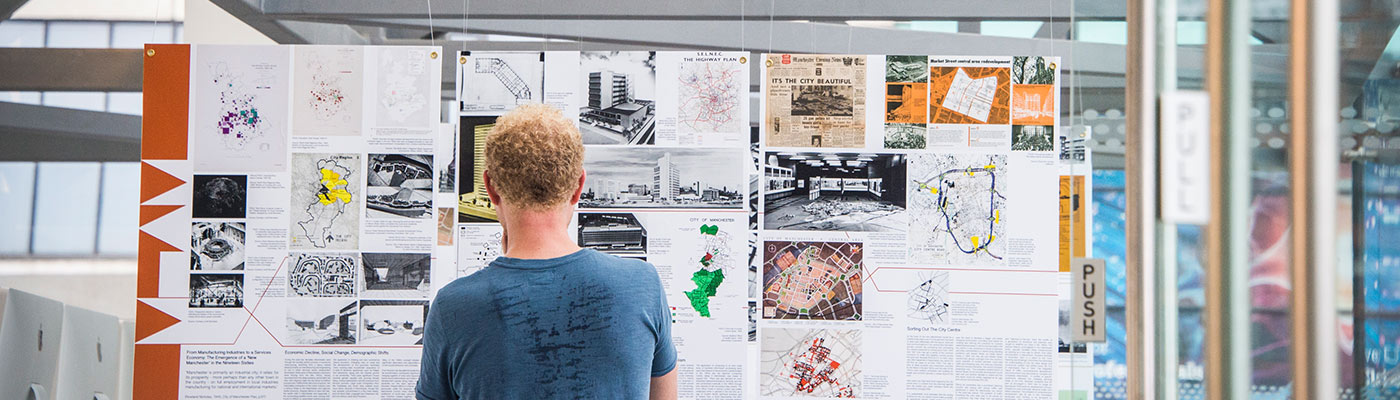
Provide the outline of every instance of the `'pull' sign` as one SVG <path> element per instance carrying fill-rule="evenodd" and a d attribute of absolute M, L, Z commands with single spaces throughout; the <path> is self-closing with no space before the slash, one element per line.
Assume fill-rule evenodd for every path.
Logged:
<path fill-rule="evenodd" d="M 1073 342 L 1105 342 L 1106 321 L 1105 292 L 1105 264 L 1103 259 L 1079 258 L 1074 258 L 1071 263 L 1073 301 L 1071 309 L 1070 328 Z"/>

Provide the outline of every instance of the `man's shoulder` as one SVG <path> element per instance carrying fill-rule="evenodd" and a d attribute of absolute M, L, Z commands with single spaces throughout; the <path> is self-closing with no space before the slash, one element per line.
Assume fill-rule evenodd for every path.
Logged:
<path fill-rule="evenodd" d="M 450 282 L 439 290 L 433 302 L 433 307 L 444 307 L 451 308 L 471 306 L 471 302 L 484 300 L 483 295 L 489 292 L 490 282 L 490 274 L 487 268 L 469 275 L 458 278 Z"/>
<path fill-rule="evenodd" d="M 656 280 L 659 284 L 659 277 L 656 268 L 648 262 L 638 259 L 620 257 L 605 253 L 589 250 L 596 254 L 588 261 L 601 271 L 620 278 L 625 278 L 634 281 L 638 279 L 651 279 Z"/>

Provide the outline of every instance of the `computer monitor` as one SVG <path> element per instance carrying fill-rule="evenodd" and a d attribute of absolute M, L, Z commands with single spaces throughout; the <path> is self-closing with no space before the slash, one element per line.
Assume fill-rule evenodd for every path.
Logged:
<path fill-rule="evenodd" d="M 122 360 L 122 328 L 120 320 L 115 316 L 65 304 L 64 311 L 61 351 L 59 359 L 55 399 L 104 400 L 114 400 L 119 398 L 118 394 Z"/>
<path fill-rule="evenodd" d="M 123 337 L 122 342 L 122 355 L 119 391 L 117 398 L 124 400 L 132 399 L 133 395 L 134 348 L 135 334 L 135 322 L 131 320 L 122 320 Z"/>
<path fill-rule="evenodd" d="M 0 365 L 6 366 L 4 373 L 0 373 L 0 397 L 5 399 L 48 400 L 54 399 L 53 393 L 60 352 L 64 310 L 63 303 L 16 289 L 0 289 L 6 295 L 3 318 L 0 322 Z"/>

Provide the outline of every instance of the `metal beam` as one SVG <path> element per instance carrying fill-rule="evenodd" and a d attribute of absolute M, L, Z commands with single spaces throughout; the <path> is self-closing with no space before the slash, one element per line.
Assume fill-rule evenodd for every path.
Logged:
<path fill-rule="evenodd" d="M 5 143 L 0 148 L 0 161 L 138 161 L 140 157 L 140 116 L 0 102 L 0 139 Z"/>
<path fill-rule="evenodd" d="M 329 44 L 362 45 L 369 44 L 369 40 L 348 26 L 342 23 L 311 23 L 300 21 L 283 21 L 263 13 L 262 5 L 256 0 L 210 0 L 216 5 L 242 21 L 280 44 Z"/>
<path fill-rule="evenodd" d="M 1071 34 L 1073 28 L 1071 23 L 1067 22 L 1048 22 L 1043 24 L 1034 37 L 1041 39 L 1062 39 L 1067 40 L 1072 39 Z"/>
<path fill-rule="evenodd" d="M 74 91 L 97 92 L 140 92 L 142 88 L 142 49 L 69 49 L 47 48 L 0 48 L 0 73 L 0 91 Z"/>
<path fill-rule="evenodd" d="M 372 18 L 427 18 L 430 7 L 433 18 L 440 20 L 461 19 L 464 13 L 472 20 L 506 19 L 561 20 L 584 19 L 715 20 L 759 19 L 831 21 L 864 20 L 1021 20 L 1123 19 L 1126 9 L 1122 2 L 1083 2 L 1073 7 L 1056 7 L 1049 12 L 1043 7 L 1028 7 L 1022 0 L 986 0 L 982 1 L 942 0 L 915 2 L 900 0 L 866 0 L 855 2 L 840 0 L 774 1 L 728 0 L 693 1 L 667 1 L 661 4 L 653 0 L 598 0 L 564 1 L 478 0 L 469 2 L 459 0 L 431 0 L 431 7 L 427 1 L 393 2 L 374 0 L 266 0 L 263 5 L 266 12 L 279 18 L 323 17 L 365 19 Z"/>
<path fill-rule="evenodd" d="M 24 5 L 29 0 L 0 0 L 0 21 L 7 20 L 14 14 L 14 12 Z"/>
<path fill-rule="evenodd" d="M 1088 73 L 1123 74 L 1123 59 L 1112 54 L 1124 54 L 1124 45 L 1074 42 L 1066 40 L 1034 39 L 985 36 L 969 34 L 915 31 L 817 23 L 750 21 L 609 21 L 596 19 L 563 21 L 497 20 L 468 22 L 466 32 L 549 38 L 650 47 L 669 47 L 699 50 L 717 50 L 788 53 L 929 54 L 992 55 L 1020 54 L 1055 55 L 1064 56 L 1062 68 Z M 429 28 L 425 22 L 415 19 L 381 19 L 363 21 L 370 26 Z M 1083 51 L 1104 55 L 1087 60 L 1071 58 L 1070 50 L 1076 47 Z M 439 30 L 461 31 L 462 27 L 454 24 L 434 27 Z"/>

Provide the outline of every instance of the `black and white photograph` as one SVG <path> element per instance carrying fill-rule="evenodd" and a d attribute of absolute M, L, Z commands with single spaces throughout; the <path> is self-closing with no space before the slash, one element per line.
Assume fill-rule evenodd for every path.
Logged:
<path fill-rule="evenodd" d="M 764 229 L 773 230 L 907 232 L 909 220 L 905 205 L 906 157 L 900 154 L 775 152 L 769 152 L 765 158 Z"/>
<path fill-rule="evenodd" d="M 634 51 L 613 51 L 609 52 L 581 52 L 580 57 L 580 93 L 586 94 L 585 104 L 579 110 L 579 127 L 584 144 L 650 145 L 655 143 L 656 52 Z"/>
<path fill-rule="evenodd" d="M 357 253 L 291 253 L 288 259 L 288 296 L 309 297 L 353 297 L 356 292 L 356 274 L 359 269 L 359 257 Z"/>
<path fill-rule="evenodd" d="M 196 174 L 193 178 L 192 186 L 193 190 L 192 213 L 192 218 L 245 218 L 247 201 L 247 175 L 200 175 Z"/>
<path fill-rule="evenodd" d="M 1061 299 L 1058 303 L 1059 310 L 1058 327 L 1058 353 L 1087 353 L 1087 345 L 1084 343 L 1072 343 L 1072 333 L 1070 325 L 1071 315 L 1071 301 L 1067 299 Z"/>
<path fill-rule="evenodd" d="M 578 213 L 577 241 L 580 247 L 588 248 L 615 255 L 632 258 L 639 257 L 645 257 L 647 253 L 647 229 L 633 213 Z"/>
<path fill-rule="evenodd" d="M 746 154 L 726 149 L 708 149 L 645 147 L 590 146 L 585 153 L 584 164 L 587 176 L 580 202 L 580 208 L 712 208 L 743 209 L 744 173 Z"/>
<path fill-rule="evenodd" d="M 1054 130 L 1052 126 L 1025 125 L 1012 125 L 1012 151 L 1049 151 L 1053 150 L 1053 144 Z"/>
<path fill-rule="evenodd" d="M 885 137 L 884 146 L 888 149 L 922 149 L 926 148 L 926 135 L 927 129 L 924 124 L 890 123 L 885 124 Z"/>
<path fill-rule="evenodd" d="M 520 105 L 531 103 L 543 103 L 543 98 L 544 52 L 500 52 L 466 51 L 459 53 L 457 98 L 459 102 L 459 110 L 463 113 L 488 113 L 495 114 L 507 112 Z"/>
<path fill-rule="evenodd" d="M 854 88 L 850 85 L 794 85 L 792 89 L 792 103 L 791 116 L 825 116 L 850 117 L 854 115 Z"/>
<path fill-rule="evenodd" d="M 1018 84 L 1054 84 L 1056 73 L 1057 65 L 1044 57 L 1031 57 L 1019 56 L 1013 58 L 1011 72 L 1011 83 Z"/>
<path fill-rule="evenodd" d="M 486 167 L 484 152 L 487 137 L 495 125 L 497 117 L 465 116 L 459 118 L 458 148 L 459 172 L 457 180 L 458 202 L 457 206 L 458 222 L 469 223 L 495 222 L 498 220 L 496 210 L 488 197 L 482 173 Z"/>
<path fill-rule="evenodd" d="M 428 308 L 428 301 L 402 300 L 360 300 L 360 315 L 363 328 L 358 343 L 359 345 L 376 346 L 421 345 Z"/>
<path fill-rule="evenodd" d="M 363 253 L 361 261 L 363 266 L 361 274 L 361 297 L 406 298 L 428 298 L 430 290 L 430 254 L 424 253 Z"/>
<path fill-rule="evenodd" d="M 432 203 L 435 185 L 435 178 L 432 171 L 432 155 L 410 154 L 370 154 L 368 160 L 366 197 L 367 216 L 373 218 L 403 218 L 426 219 L 432 218 Z"/>
<path fill-rule="evenodd" d="M 355 344 L 360 325 L 358 303 L 353 300 L 329 299 L 304 299 L 286 302 L 286 326 L 287 333 L 282 344 L 313 345 L 338 345 Z"/>
<path fill-rule="evenodd" d="M 243 308 L 243 274 L 220 274 L 192 273 L 189 281 L 190 285 L 189 308 Z"/>
<path fill-rule="evenodd" d="M 1086 160 L 1086 151 L 1087 133 L 1070 133 L 1062 128 L 1057 136 L 1060 144 L 1059 159 L 1063 162 L 1067 162 L 1073 164 L 1083 164 Z"/>
<path fill-rule="evenodd" d="M 927 82 L 930 74 L 929 63 L 929 57 L 925 55 L 888 55 L 886 58 L 886 71 L 885 82 Z"/>
<path fill-rule="evenodd" d="M 749 301 L 747 306 L 748 322 L 747 326 L 748 334 L 748 342 L 753 343 L 757 341 L 757 326 L 756 322 L 758 319 L 758 309 L 757 302 L 753 301 Z"/>
<path fill-rule="evenodd" d="M 456 187 L 458 164 L 458 153 L 456 137 L 457 133 L 452 131 L 445 130 L 445 135 L 439 135 L 439 148 L 434 159 L 437 164 L 434 167 L 437 173 L 437 193 L 455 193 Z M 445 148 L 445 143 L 452 143 L 451 150 L 444 152 Z"/>
<path fill-rule="evenodd" d="M 242 222 L 193 222 L 191 240 L 191 270 L 235 271 L 244 269 L 246 254 L 246 224 Z"/>

